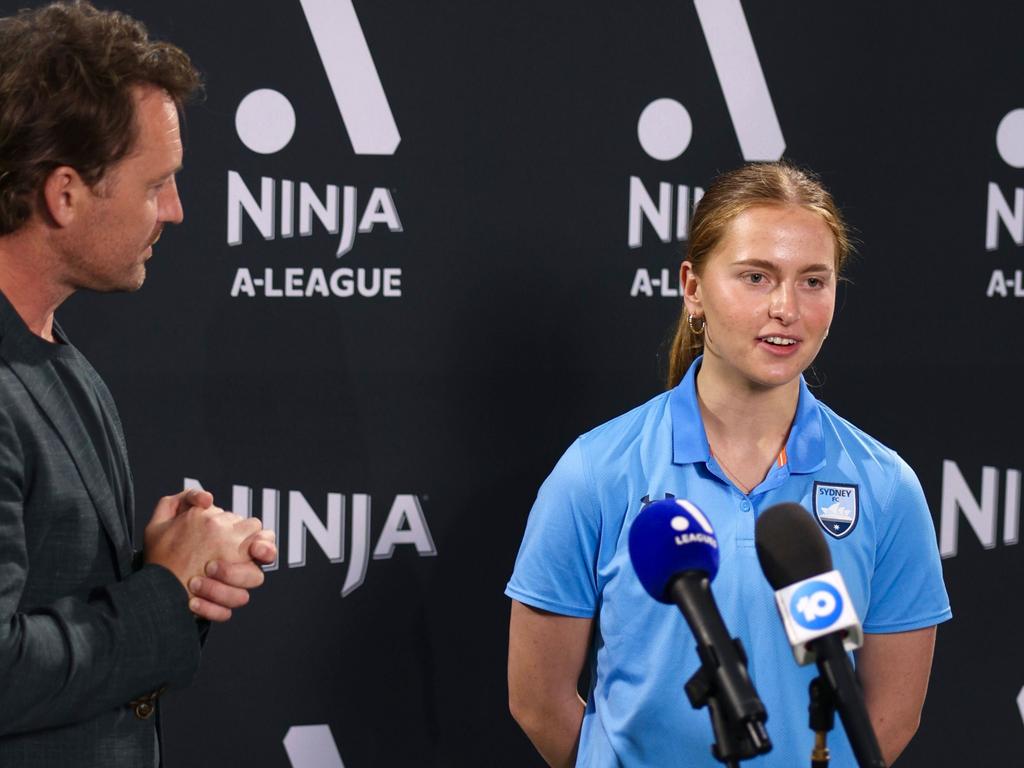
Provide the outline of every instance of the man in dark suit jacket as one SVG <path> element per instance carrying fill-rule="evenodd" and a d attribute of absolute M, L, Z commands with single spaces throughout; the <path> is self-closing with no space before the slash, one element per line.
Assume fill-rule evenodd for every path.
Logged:
<path fill-rule="evenodd" d="M 198 667 L 203 619 L 225 620 L 263 579 L 259 565 L 277 557 L 272 534 L 258 531 L 260 524 L 214 507 L 209 493 L 195 490 L 160 499 L 145 532 L 143 553 L 133 554 L 134 497 L 122 426 L 107 387 L 53 319 L 56 308 L 76 290 L 119 291 L 138 289 L 145 278 L 145 264 L 164 225 L 183 219 L 174 179 L 182 161 L 177 112 L 199 83 L 186 55 L 171 45 L 149 41 L 144 27 L 124 15 L 99 12 L 85 4 L 57 5 L 0 20 L 0 766 L 155 766 L 161 759 L 154 714 L 158 695 L 165 687 L 187 685 Z"/>

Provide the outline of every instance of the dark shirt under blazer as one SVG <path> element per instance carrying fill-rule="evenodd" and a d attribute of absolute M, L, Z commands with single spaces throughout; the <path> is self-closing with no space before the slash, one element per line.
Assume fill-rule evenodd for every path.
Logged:
<path fill-rule="evenodd" d="M 160 760 L 154 717 L 140 718 L 130 702 L 159 688 L 187 685 L 198 667 L 200 648 L 197 626 L 187 607 L 186 593 L 174 576 L 161 566 L 133 566 L 132 533 L 133 497 L 122 430 L 113 401 L 101 380 L 73 347 L 54 347 L 30 332 L 5 297 L 0 293 L 0 766 L 107 768 L 153 766 Z M 54 354 L 75 354 L 89 375 L 98 404 L 113 427 L 115 446 L 104 446 L 117 466 L 114 480 L 104 468 L 93 439 L 55 368 Z M 111 487 L 119 474 L 124 487 Z"/>

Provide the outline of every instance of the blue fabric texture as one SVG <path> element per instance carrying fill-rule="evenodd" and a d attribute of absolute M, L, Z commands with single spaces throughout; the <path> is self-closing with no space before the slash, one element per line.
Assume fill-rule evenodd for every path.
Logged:
<path fill-rule="evenodd" d="M 867 633 L 890 633 L 927 627 L 951 618 L 932 522 L 920 484 L 910 467 L 894 452 L 844 420 L 812 396 L 802 378 L 796 416 L 785 449 L 785 464 L 777 464 L 748 496 L 734 486 L 710 453 L 696 398 L 696 360 L 678 387 L 576 439 L 540 488 L 505 595 L 527 605 L 562 615 L 595 619 L 590 682 L 577 765 L 598 768 L 609 766 L 721 766 L 711 756 L 712 731 L 707 709 L 694 710 L 686 699 L 682 685 L 700 667 L 692 634 L 677 608 L 653 601 L 636 578 L 628 553 L 628 531 L 644 502 L 671 496 L 691 500 L 707 515 L 718 537 L 722 564 L 711 588 L 731 635 L 740 637 L 749 657 L 749 670 L 768 713 L 767 729 L 774 745 L 772 752 L 742 764 L 757 768 L 788 768 L 808 764 L 814 737 L 807 725 L 808 688 L 816 667 L 797 667 L 753 545 L 757 514 L 778 502 L 796 502 L 813 511 L 815 484 L 856 486 L 856 522 L 842 538 L 825 537 Z M 856 766 L 839 718 L 829 740 L 834 767 Z"/>

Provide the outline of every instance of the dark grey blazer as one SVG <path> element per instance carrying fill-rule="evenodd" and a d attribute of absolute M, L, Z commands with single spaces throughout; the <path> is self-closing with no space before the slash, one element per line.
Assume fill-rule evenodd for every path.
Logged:
<path fill-rule="evenodd" d="M 5 297 L 0 293 L 0 767 L 106 768 L 152 766 L 160 761 L 154 717 L 140 718 L 147 711 L 128 702 L 162 687 L 187 685 L 198 667 L 200 647 L 196 623 L 188 610 L 186 593 L 170 571 L 158 566 L 133 567 L 132 535 L 133 501 L 121 426 L 108 391 L 96 375 L 100 398 L 115 424 L 128 489 L 112 489 L 84 425 L 56 374 L 43 341 L 31 334 Z"/>

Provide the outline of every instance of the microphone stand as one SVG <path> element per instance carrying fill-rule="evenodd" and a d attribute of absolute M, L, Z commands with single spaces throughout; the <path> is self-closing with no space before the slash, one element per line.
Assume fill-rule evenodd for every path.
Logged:
<path fill-rule="evenodd" d="M 739 760 L 751 758 L 768 751 L 772 747 L 763 724 L 756 720 L 742 720 L 730 715 L 727 707 L 723 707 L 719 698 L 720 692 L 715 682 L 715 671 L 718 661 L 701 644 L 697 648 L 703 664 L 686 683 L 685 690 L 691 704 L 696 710 L 708 705 L 715 741 L 711 749 L 713 757 L 730 768 L 738 768 Z M 736 652 L 745 665 L 748 661 L 739 638 L 733 638 Z"/>
<path fill-rule="evenodd" d="M 680 574 L 669 586 L 668 591 L 686 619 L 697 642 L 696 649 L 702 665 L 686 684 L 685 689 L 691 704 L 696 709 L 708 705 L 715 738 L 711 751 L 716 760 L 732 768 L 738 768 L 738 761 L 768 752 L 772 747 L 764 726 L 767 715 L 747 673 L 747 658 L 740 640 L 730 637 L 711 595 L 709 578 L 704 572 L 697 571 Z"/>
<path fill-rule="evenodd" d="M 861 768 L 887 768 L 867 711 L 854 670 L 847 657 L 838 632 L 811 641 L 811 646 L 816 648 L 817 656 L 816 663 L 823 686 L 828 688 L 835 707 L 842 719 L 857 765 Z"/>
<path fill-rule="evenodd" d="M 809 726 L 815 733 L 815 743 L 811 755 L 811 768 L 829 768 L 830 751 L 827 745 L 827 734 L 834 728 L 835 710 L 835 703 L 831 690 L 819 676 L 813 679 L 809 687 L 810 698 L 809 711 Z"/>

